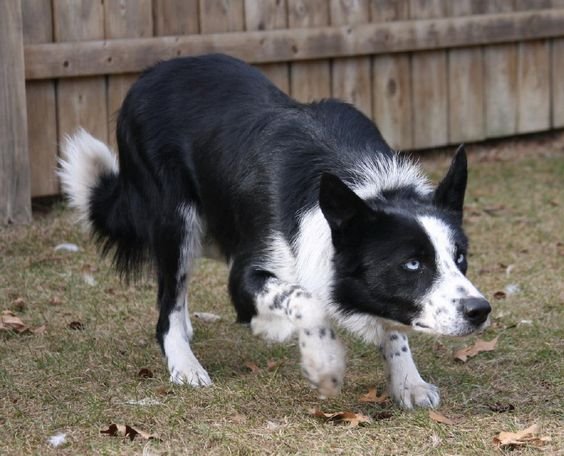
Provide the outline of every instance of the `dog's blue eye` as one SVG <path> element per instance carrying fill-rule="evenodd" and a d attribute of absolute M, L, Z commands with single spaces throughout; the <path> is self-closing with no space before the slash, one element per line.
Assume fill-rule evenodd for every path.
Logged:
<path fill-rule="evenodd" d="M 420 269 L 421 267 L 421 263 L 417 260 L 411 260 L 405 263 L 404 262 L 403 268 L 409 271 L 416 271 Z"/>
<path fill-rule="evenodd" d="M 457 258 L 456 261 L 457 264 L 462 264 L 465 258 L 465 255 L 462 253 L 460 253 Z"/>

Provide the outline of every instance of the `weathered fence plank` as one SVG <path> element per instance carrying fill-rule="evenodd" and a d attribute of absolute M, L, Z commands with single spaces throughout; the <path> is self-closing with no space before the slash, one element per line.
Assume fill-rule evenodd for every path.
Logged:
<path fill-rule="evenodd" d="M 66 78 L 58 82 L 57 97 L 58 136 L 60 141 L 66 134 L 74 132 L 80 125 L 96 137 L 103 141 L 107 141 L 108 137 L 106 90 L 105 77 Z M 103 2 L 99 0 L 53 0 L 54 26 L 55 40 L 59 42 L 69 42 L 100 39 L 104 38 L 104 19 Z M 77 43 L 66 43 L 71 46 Z M 100 72 L 96 74 L 104 74 Z"/>
<path fill-rule="evenodd" d="M 108 41 L 100 40 L 73 43 L 35 44 L 25 46 L 26 78 L 31 79 L 126 73 L 136 72 L 160 60 L 180 55 L 192 55 L 210 52 L 224 52 L 253 63 L 285 62 L 361 55 L 397 53 L 524 41 L 535 39 L 564 37 L 564 9 L 554 9 L 519 13 L 486 15 L 439 19 L 361 24 L 350 26 L 324 27 L 247 32 L 115 40 Z"/>
<path fill-rule="evenodd" d="M 245 22 L 247 30 L 263 30 L 282 29 L 287 28 L 288 17 L 286 0 L 262 0 L 258 2 L 255 0 L 245 0 Z M 289 94 L 289 65 L 286 63 L 271 63 L 259 65 L 259 69 L 276 85 L 285 92 Z"/>
<path fill-rule="evenodd" d="M 552 128 L 560 128 L 564 127 L 564 42 L 564 38 L 552 40 L 551 46 L 552 50 L 551 57 L 551 95 L 551 122 Z M 552 0 L 552 7 L 557 8 L 564 8 L 564 0 Z"/>
<path fill-rule="evenodd" d="M 22 19 L 21 5 L 19 0 L 6 0 L 0 3 L 0 223 L 28 223 L 31 219 L 31 208 L 27 135 L 27 127 L 24 70 Z"/>
<path fill-rule="evenodd" d="M 331 75 L 330 62 L 327 60 L 294 63 L 290 64 L 290 92 L 293 97 L 300 101 L 304 102 L 326 98 L 331 96 Z M 288 0 L 288 23 L 290 28 L 313 28 L 325 26 L 329 25 L 329 9 L 328 0 Z"/>
<path fill-rule="evenodd" d="M 517 126 L 517 48 L 515 44 L 502 44 L 493 46 L 487 46 L 484 51 L 485 116 L 487 137 L 496 137 L 512 135 L 516 132 Z M 513 2 L 505 0 L 493 0 L 485 4 L 486 12 L 491 13 L 503 12 L 507 13 L 513 11 Z"/>
<path fill-rule="evenodd" d="M 518 44 L 518 62 L 517 85 L 519 95 L 517 105 L 517 133 L 526 133 L 545 130 L 550 128 L 550 46 L 548 40 L 540 40 Z M 529 11 L 536 9 L 550 8 L 552 0 L 515 0 L 515 9 Z"/>
<path fill-rule="evenodd" d="M 411 86 L 411 59 L 409 55 L 390 55 L 374 56 L 373 61 L 373 118 L 392 147 L 398 149 L 410 149 L 413 145 L 412 95 Z M 371 18 L 372 22 L 405 20 L 409 18 L 408 0 L 379 0 L 371 2 Z"/>
<path fill-rule="evenodd" d="M 199 24 L 199 11 L 198 0 L 153 0 L 154 35 L 159 36 L 165 36 L 198 34 L 200 29 Z"/>
<path fill-rule="evenodd" d="M 449 110 L 448 121 L 449 143 L 477 141 L 485 138 L 484 105 L 483 62 L 483 50 L 479 47 L 455 49 L 448 52 L 448 78 Z M 448 13 L 452 16 L 463 16 L 484 13 L 483 2 L 478 2 L 474 0 L 459 0 L 448 3 Z"/>
<path fill-rule="evenodd" d="M 429 147 L 446 144 L 448 137 L 448 96 L 447 65 L 446 52 L 441 50 L 416 53 L 412 57 L 411 74 L 413 103 L 413 121 L 414 143 L 422 147 Z M 415 19 L 422 18 L 442 17 L 446 15 L 446 3 L 442 0 L 411 0 L 409 5 L 410 11 L 410 17 Z"/>
<path fill-rule="evenodd" d="M 57 131 L 55 81 L 44 80 L 46 81 L 27 81 L 26 86 L 27 116 L 28 126 L 28 140 L 30 169 L 31 191 L 32 196 L 44 196 L 57 194 L 59 190 L 58 184 L 55 174 L 57 163 Z M 22 8 L 24 44 L 53 42 L 52 10 L 50 2 L 31 0 L 21 0 Z"/>
<path fill-rule="evenodd" d="M 120 38 L 136 38 L 151 37 L 153 33 L 152 6 L 151 0 L 104 0 L 105 35 L 107 39 Z M 110 146 L 117 151 L 115 130 L 118 111 L 129 88 L 137 78 L 138 74 L 109 75 L 107 85 L 108 114 L 109 120 L 108 133 Z"/>
<path fill-rule="evenodd" d="M 200 8 L 200 29 L 202 34 L 233 32 L 243 31 L 245 22 L 244 13 L 244 0 L 200 0 L 199 6 Z"/>
<path fill-rule="evenodd" d="M 371 62 L 370 57 L 347 57 L 349 58 L 335 59 L 332 63 L 332 96 L 353 104 L 370 118 L 372 113 Z M 369 0 L 330 0 L 330 12 L 331 24 L 338 25 L 367 23 L 370 19 Z"/>

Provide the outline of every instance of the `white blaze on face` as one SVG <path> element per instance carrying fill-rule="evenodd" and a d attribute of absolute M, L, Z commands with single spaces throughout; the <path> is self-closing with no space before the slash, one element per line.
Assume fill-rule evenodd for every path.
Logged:
<path fill-rule="evenodd" d="M 480 328 L 475 327 L 464 318 L 461 299 L 466 298 L 483 298 L 482 294 L 475 287 L 462 273 L 458 268 L 455 262 L 456 248 L 452 231 L 447 224 L 437 218 L 429 216 L 422 216 L 417 219 L 425 230 L 434 247 L 436 256 L 437 277 L 430 291 L 421 300 L 421 313 L 413 322 L 413 329 L 447 335 L 466 335 Z"/>

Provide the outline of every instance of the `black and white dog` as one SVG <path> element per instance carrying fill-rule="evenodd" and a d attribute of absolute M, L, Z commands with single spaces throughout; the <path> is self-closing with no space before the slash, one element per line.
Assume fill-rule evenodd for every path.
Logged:
<path fill-rule="evenodd" d="M 338 393 L 343 383 L 346 353 L 332 327 L 332 321 L 378 347 L 386 363 L 390 394 L 403 408 L 438 406 L 438 389 L 421 378 L 411 356 L 405 332 L 411 330 L 462 337 L 485 327 L 491 306 L 467 278 L 467 240 L 461 226 L 467 171 L 465 151 L 460 147 L 445 178 L 434 190 L 415 164 L 390 149 L 373 123 L 352 106 L 333 99 L 303 105 L 285 95 L 257 70 L 224 54 L 169 60 L 147 70 L 131 88 L 121 108 L 117 126 L 118 162 L 107 146 L 81 129 L 64 144 L 60 177 L 71 202 L 107 252 L 114 251 L 116 267 L 125 274 L 137 271 L 145 261 L 153 261 L 157 273 L 159 316 L 156 332 L 173 382 L 199 386 L 211 385 L 210 377 L 190 350 L 192 332 L 186 296 L 191 266 L 200 255 L 224 258 L 230 266 L 229 289 L 240 322 L 249 322 L 253 332 L 273 341 L 285 341 L 297 332 L 304 376 L 325 396 Z"/>

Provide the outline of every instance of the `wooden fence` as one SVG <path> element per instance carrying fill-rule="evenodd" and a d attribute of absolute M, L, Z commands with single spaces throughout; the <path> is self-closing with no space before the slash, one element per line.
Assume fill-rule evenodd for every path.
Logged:
<path fill-rule="evenodd" d="M 210 52 L 225 52 L 258 65 L 282 90 L 303 101 L 333 96 L 349 101 L 375 120 L 390 143 L 400 149 L 426 148 L 564 127 L 564 0 L 2 0 L 0 7 L 0 153 L 0 223 L 26 221 L 30 216 L 30 196 L 53 195 L 60 190 L 54 173 L 60 139 L 80 126 L 113 146 L 115 114 L 135 76 L 147 66 L 166 58 Z"/>

